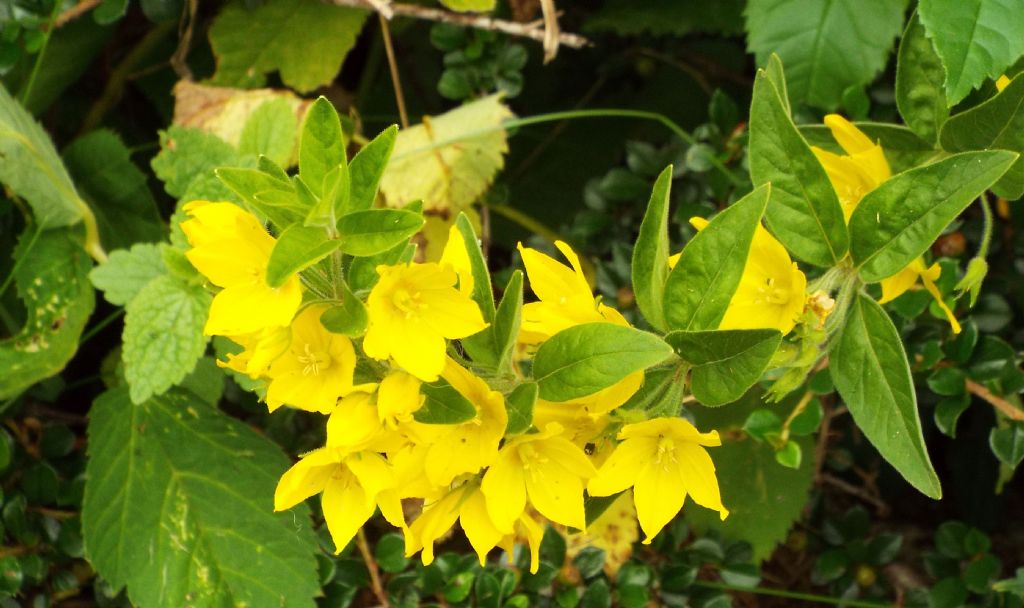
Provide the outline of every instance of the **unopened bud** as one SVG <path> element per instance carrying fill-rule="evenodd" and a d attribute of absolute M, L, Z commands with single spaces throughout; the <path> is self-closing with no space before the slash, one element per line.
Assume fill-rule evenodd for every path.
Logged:
<path fill-rule="evenodd" d="M 974 306 L 978 297 L 982 285 L 988 271 L 988 265 L 985 259 L 980 257 L 975 257 L 969 263 L 964 277 L 954 286 L 960 298 L 965 292 L 970 294 L 970 307 Z"/>

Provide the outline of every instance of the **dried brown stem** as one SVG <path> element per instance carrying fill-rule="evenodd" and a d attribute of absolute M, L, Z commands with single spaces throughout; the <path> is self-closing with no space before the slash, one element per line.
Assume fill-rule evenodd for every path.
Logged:
<path fill-rule="evenodd" d="M 75 5 L 59 14 L 50 27 L 56 29 L 61 27 L 67 23 L 76 19 L 101 4 L 102 0 L 82 0 Z"/>
<path fill-rule="evenodd" d="M 1024 421 L 1024 412 L 1007 400 L 996 395 L 983 385 L 967 378 L 965 382 L 967 391 L 992 405 L 1010 419 L 1016 421 Z"/>
<path fill-rule="evenodd" d="M 389 23 L 384 13 L 379 12 L 378 15 L 391 78 L 393 86 L 398 110 L 402 127 L 404 129 L 409 127 L 409 123 L 399 71 L 390 33 Z"/>
<path fill-rule="evenodd" d="M 328 0 L 331 4 L 344 7 L 360 8 L 377 12 L 386 18 L 389 11 L 393 16 L 405 17 L 460 25 L 474 28 L 501 32 L 513 36 L 529 38 L 543 44 L 547 35 L 546 28 L 534 23 L 522 23 L 494 18 L 484 15 L 462 14 L 435 8 L 403 3 L 383 3 L 378 0 Z M 557 36 L 557 44 L 578 49 L 591 45 L 590 41 L 584 37 L 576 34 L 560 32 Z"/>
<path fill-rule="evenodd" d="M 878 497 L 865 489 L 849 483 L 828 473 L 823 473 L 820 478 L 822 482 L 861 499 L 875 507 L 880 517 L 886 517 L 890 511 L 890 507 Z"/>
<path fill-rule="evenodd" d="M 379 568 L 370 550 L 364 531 L 361 528 L 356 535 L 356 544 L 369 573 L 372 591 L 380 604 L 381 608 L 390 608 L 387 594 L 384 588 L 380 574 Z"/>

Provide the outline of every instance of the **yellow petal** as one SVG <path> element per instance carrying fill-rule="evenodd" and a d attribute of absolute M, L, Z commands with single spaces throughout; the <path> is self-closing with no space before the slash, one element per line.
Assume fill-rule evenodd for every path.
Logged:
<path fill-rule="evenodd" d="M 383 427 L 380 421 L 372 395 L 365 393 L 351 393 L 342 399 L 332 410 L 327 422 L 327 445 L 334 447 L 346 447 L 356 449 L 366 445 Z"/>
<path fill-rule="evenodd" d="M 1003 91 L 1010 83 L 1011 79 L 1005 75 L 1002 75 L 996 80 L 995 85 L 999 92 Z"/>
<path fill-rule="evenodd" d="M 837 114 L 829 114 L 824 117 L 824 123 L 830 130 L 834 138 L 848 155 L 870 150 L 875 144 L 861 131 L 852 123 L 843 117 Z"/>
<path fill-rule="evenodd" d="M 493 524 L 488 514 L 485 497 L 478 487 L 477 488 L 469 491 L 468 497 L 464 499 L 460 512 L 460 524 L 468 539 L 478 556 L 481 566 L 485 566 L 487 553 L 498 544 L 504 535 Z"/>
<path fill-rule="evenodd" d="M 263 281 L 269 258 L 261 248 L 251 242 L 236 238 L 231 238 L 209 245 L 190 249 L 184 253 L 192 265 L 212 283 L 220 287 L 229 287 Z"/>
<path fill-rule="evenodd" d="M 276 488 L 274 499 L 274 511 L 280 511 L 288 509 L 314 495 L 321 492 L 333 473 L 340 465 L 327 449 L 320 449 L 308 455 L 300 460 L 281 476 Z"/>
<path fill-rule="evenodd" d="M 634 486 L 634 500 L 640 525 L 645 534 L 644 544 L 649 544 L 665 525 L 670 522 L 683 506 L 686 494 L 678 468 L 661 462 L 651 461 L 636 473 L 636 482 Z"/>
<path fill-rule="evenodd" d="M 301 287 L 297 277 L 293 277 L 280 288 L 273 289 L 263 284 L 242 285 L 225 288 L 214 297 L 204 331 L 205 335 L 237 335 L 257 332 L 267 327 L 288 326 L 301 302 L 302 294 Z"/>
<path fill-rule="evenodd" d="M 406 545 L 406 557 L 410 556 L 422 547 L 421 561 L 425 565 L 429 565 L 434 560 L 434 543 L 453 526 L 459 515 L 459 505 L 465 489 L 460 487 L 450 492 L 440 500 L 426 506 L 421 514 L 410 527 L 410 534 L 413 540 Z"/>
<path fill-rule="evenodd" d="M 422 407 L 425 398 L 420 392 L 421 382 L 415 377 L 410 374 L 400 371 L 392 371 L 381 382 L 377 394 L 377 407 L 379 419 L 392 425 L 400 421 L 404 422 L 411 419 L 413 413 Z"/>
<path fill-rule="evenodd" d="M 539 299 L 546 301 L 557 302 L 561 299 L 576 296 L 593 297 L 590 287 L 583 274 L 577 257 L 568 246 L 559 241 L 555 243 L 574 267 L 570 268 L 535 249 L 525 247 L 520 243 L 518 248 L 528 275 L 530 286 Z"/>
<path fill-rule="evenodd" d="M 497 529 L 508 534 L 513 533 L 515 521 L 525 512 L 527 496 L 525 477 L 521 462 L 513 450 L 506 448 L 484 475 L 480 490 L 486 498 L 487 509 L 490 519 Z"/>
<path fill-rule="evenodd" d="M 677 442 L 675 448 L 675 454 L 682 480 L 686 490 L 696 503 L 706 508 L 718 511 L 722 520 L 726 519 L 729 512 L 722 504 L 719 487 L 716 476 L 713 462 L 705 449 L 698 445 L 686 442 Z"/>
<path fill-rule="evenodd" d="M 421 296 L 425 309 L 422 315 L 422 321 L 440 335 L 450 339 L 457 339 L 469 336 L 479 332 L 488 326 L 484 320 L 478 305 L 472 300 L 462 293 L 453 288 L 443 288 L 423 291 Z"/>
<path fill-rule="evenodd" d="M 373 500 L 368 500 L 365 493 L 351 473 L 346 471 L 344 475 L 336 476 L 329 480 L 324 490 L 322 501 L 322 508 L 328 529 L 336 548 L 335 554 L 339 554 L 348 544 L 374 512 L 376 507 Z"/>
<path fill-rule="evenodd" d="M 390 466 L 379 454 L 367 451 L 362 451 L 346 458 L 345 464 L 356 478 L 363 490 L 368 501 L 375 502 L 377 495 L 384 491 L 395 487 L 395 478 Z"/>
<path fill-rule="evenodd" d="M 945 302 L 942 295 L 934 281 L 938 278 L 936 274 L 927 273 L 921 275 L 925 289 L 930 293 L 947 318 L 954 334 L 960 333 L 962 329 L 953 312 Z M 940 266 L 936 263 L 930 270 L 936 270 L 941 273 Z M 935 275 L 935 278 L 930 278 Z"/>
<path fill-rule="evenodd" d="M 584 479 L 588 479 L 595 476 L 597 471 L 583 450 L 563 437 L 553 436 L 535 442 L 536 450 L 545 458 L 561 467 L 565 468 L 571 474 Z M 557 427 L 559 433 L 562 429 L 558 424 L 548 428 Z"/>
<path fill-rule="evenodd" d="M 439 262 L 440 266 L 447 266 L 457 273 L 459 280 L 459 292 L 468 296 L 472 294 L 474 286 L 474 280 L 468 251 L 462 235 L 457 226 L 453 225 L 449 229 L 448 238 Z"/>
<path fill-rule="evenodd" d="M 544 528 L 529 515 L 524 514 L 518 522 L 524 536 L 526 537 L 531 556 L 530 572 L 535 575 L 539 568 L 539 557 L 540 547 L 544 533 Z"/>
<path fill-rule="evenodd" d="M 657 443 L 655 439 L 648 437 L 637 437 L 627 439 L 618 445 L 610 456 L 598 470 L 596 475 L 589 480 L 587 488 L 589 493 L 593 496 L 608 496 L 622 491 L 632 486 L 636 479 L 637 474 L 656 454 Z"/>
<path fill-rule="evenodd" d="M 893 300 L 909 290 L 918 281 L 919 273 L 910 265 L 894 275 L 882 280 L 880 283 L 882 290 L 882 296 L 878 301 L 881 305 Z"/>
<path fill-rule="evenodd" d="M 584 485 L 580 478 L 561 466 L 552 463 L 547 466 L 537 466 L 525 476 L 527 492 L 531 503 L 539 513 L 554 522 L 582 530 L 586 527 L 583 495 Z"/>

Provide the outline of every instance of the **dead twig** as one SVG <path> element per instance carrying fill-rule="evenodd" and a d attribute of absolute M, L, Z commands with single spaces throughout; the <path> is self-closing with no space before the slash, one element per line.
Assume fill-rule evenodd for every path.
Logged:
<path fill-rule="evenodd" d="M 985 386 L 970 379 L 965 380 L 966 389 L 972 394 L 989 403 L 1005 415 L 1010 419 L 1016 421 L 1024 421 L 1024 412 L 1007 400 L 1000 397 L 994 394 Z"/>
<path fill-rule="evenodd" d="M 549 34 L 543 24 L 530 23 L 526 24 L 491 17 L 484 15 L 462 14 L 435 8 L 403 3 L 387 3 L 385 8 L 380 0 L 328 0 L 332 5 L 375 11 L 387 18 L 386 13 L 390 12 L 393 16 L 410 18 L 454 24 L 474 28 L 501 32 L 509 35 L 527 38 L 543 43 Z M 577 34 L 559 32 L 557 36 L 557 44 L 571 48 L 579 49 L 592 45 L 588 39 Z"/>
<path fill-rule="evenodd" d="M 383 12 L 378 12 L 379 20 L 391 78 L 402 128 L 404 129 L 409 127 L 409 123 L 399 71 L 390 33 L 389 23 L 387 18 Z"/>
<path fill-rule="evenodd" d="M 886 517 L 890 511 L 890 507 L 879 498 L 863 488 L 857 486 L 849 483 L 828 473 L 823 473 L 820 477 L 821 482 L 832 486 L 842 491 L 857 497 L 874 506 L 877 512 L 880 517 Z"/>
<path fill-rule="evenodd" d="M 356 544 L 369 573 L 372 590 L 381 607 L 386 608 L 390 607 L 387 594 L 384 588 L 380 575 L 379 568 L 370 550 L 364 531 L 361 529 L 357 532 L 356 539 Z"/>

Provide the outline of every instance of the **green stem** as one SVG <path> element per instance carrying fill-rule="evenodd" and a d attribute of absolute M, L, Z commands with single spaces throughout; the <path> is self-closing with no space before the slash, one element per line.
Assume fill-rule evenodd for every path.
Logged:
<path fill-rule="evenodd" d="M 62 7 L 62 2 L 55 0 L 53 9 L 44 35 L 44 39 L 37 56 L 28 80 L 21 94 L 21 104 L 27 106 L 29 98 L 46 53 L 50 39 L 54 30 L 54 22 L 59 14 Z"/>
<path fill-rule="evenodd" d="M 124 314 L 125 310 L 122 306 L 88 329 L 82 336 L 79 341 L 79 345 L 80 347 L 117 319 Z"/>
<path fill-rule="evenodd" d="M 892 604 L 881 603 L 862 600 L 839 598 L 814 594 L 761 587 L 744 587 L 709 581 L 697 580 L 692 585 L 713 589 L 748 593 L 827 604 L 852 608 L 891 608 Z"/>
<path fill-rule="evenodd" d="M 987 196 L 983 195 L 980 200 L 983 214 L 983 231 L 978 251 L 975 257 L 986 258 L 994 231 L 994 219 L 990 203 Z"/>
<path fill-rule="evenodd" d="M 698 143 L 694 137 L 669 118 L 660 113 L 636 110 L 610 108 L 606 109 L 574 110 L 548 113 L 527 117 L 507 120 L 496 126 L 467 133 L 455 138 L 434 142 L 427 146 L 396 155 L 392 160 L 397 160 L 450 145 L 485 134 L 520 127 L 580 118 L 631 118 L 654 121 L 663 125 L 685 142 L 692 146 Z M 716 157 L 712 156 L 709 161 L 718 170 L 735 186 L 742 186 L 743 182 L 738 178 Z"/>

